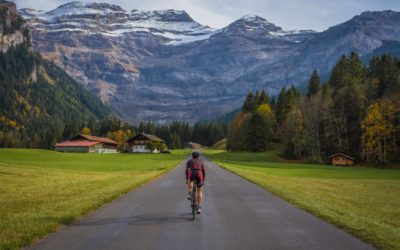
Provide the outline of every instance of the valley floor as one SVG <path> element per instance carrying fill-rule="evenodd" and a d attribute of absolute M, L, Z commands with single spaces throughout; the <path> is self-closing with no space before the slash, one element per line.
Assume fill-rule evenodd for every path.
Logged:
<path fill-rule="evenodd" d="M 230 153 L 220 150 L 210 150 L 205 152 L 209 158 L 225 168 L 255 183 L 279 196 L 325 220 L 338 226 L 381 249 L 400 249 L 400 169 L 383 169 L 359 167 L 334 167 L 327 165 L 276 162 L 276 160 L 281 161 L 273 152 L 261 153 Z"/>
<path fill-rule="evenodd" d="M 105 155 L 93 154 L 67 154 L 44 150 L 20 149 L 0 149 L 0 249 L 16 249 L 29 244 L 62 226 L 68 224 L 107 202 L 134 188 L 159 176 L 178 164 L 184 157 L 183 151 L 177 151 L 170 155 L 160 154 L 109 154 Z"/>

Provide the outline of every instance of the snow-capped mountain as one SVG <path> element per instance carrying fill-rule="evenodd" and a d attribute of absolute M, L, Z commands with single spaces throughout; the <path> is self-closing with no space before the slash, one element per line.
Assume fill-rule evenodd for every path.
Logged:
<path fill-rule="evenodd" d="M 164 43 L 173 45 L 207 39 L 216 31 L 213 29 L 202 25 L 194 21 L 185 11 L 171 10 L 145 11 L 133 10 L 129 12 L 116 5 L 100 3 L 91 3 L 74 2 L 68 3 L 48 12 L 41 11 L 30 9 L 24 9 L 20 10 L 20 14 L 26 19 L 31 21 L 31 25 L 38 31 L 55 32 L 80 32 L 88 34 L 99 34 L 107 36 L 122 36 L 128 33 L 141 32 L 146 32 L 164 38 Z"/>
<path fill-rule="evenodd" d="M 316 32 L 309 30 L 292 31 L 284 29 L 259 16 L 251 15 L 244 16 L 222 29 L 214 29 L 197 23 L 186 12 L 174 10 L 142 11 L 137 10 L 127 11 L 118 6 L 109 4 L 72 2 L 47 12 L 23 8 L 20 12 L 28 22 L 31 29 L 33 47 L 41 52 L 42 56 L 53 61 L 115 108 L 126 119 L 135 122 L 142 120 L 150 120 L 164 122 L 177 119 L 193 122 L 200 119 L 209 118 L 236 108 L 240 105 L 247 91 L 263 88 L 272 93 L 276 93 L 282 86 L 303 84 L 307 80 L 313 70 L 317 69 L 321 75 L 326 75 L 342 54 L 354 51 L 362 56 L 371 53 L 390 41 L 400 42 L 400 13 L 392 11 L 374 12 L 365 12 L 342 24 L 333 27 L 323 32 Z"/>
<path fill-rule="evenodd" d="M 284 30 L 280 27 L 274 24 L 269 22 L 265 19 L 259 16 L 255 15 L 245 15 L 245 16 L 235 21 L 228 26 L 224 28 L 219 31 L 219 35 L 228 36 L 243 35 L 260 39 L 275 39 L 298 43 L 313 36 L 316 32 L 312 30 Z"/>

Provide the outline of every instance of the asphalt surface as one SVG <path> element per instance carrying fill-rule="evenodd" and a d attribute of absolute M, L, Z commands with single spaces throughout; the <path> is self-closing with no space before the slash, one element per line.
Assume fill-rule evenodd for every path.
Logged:
<path fill-rule="evenodd" d="M 210 161 L 204 160 L 207 173 L 206 183 L 204 189 L 203 213 L 197 217 L 195 221 L 191 221 L 191 214 L 190 203 L 186 198 L 187 193 L 184 177 L 184 163 L 156 181 L 135 190 L 96 211 L 87 217 L 70 225 L 47 237 L 28 249 L 173 249 L 308 249 L 373 249 L 372 247 L 339 229 L 301 210 L 255 185 L 219 167 Z"/>

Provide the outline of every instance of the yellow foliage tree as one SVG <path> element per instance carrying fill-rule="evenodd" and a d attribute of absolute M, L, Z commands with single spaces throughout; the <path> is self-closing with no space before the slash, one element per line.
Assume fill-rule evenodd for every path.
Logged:
<path fill-rule="evenodd" d="M 272 110 L 270 106 L 271 105 L 266 104 L 262 104 L 258 106 L 257 110 L 262 116 L 266 117 L 270 117 L 272 114 Z"/>
<path fill-rule="evenodd" d="M 395 151 L 395 140 L 394 142 L 396 106 L 393 102 L 386 100 L 381 100 L 369 106 L 368 112 L 362 123 L 363 134 L 362 137 L 362 148 L 363 156 L 366 161 L 373 161 L 385 163 L 391 160 Z"/>
<path fill-rule="evenodd" d="M 85 135 L 91 135 L 91 129 L 87 127 L 83 127 L 85 128 L 82 128 L 81 133 Z"/>
<path fill-rule="evenodd" d="M 246 128 L 251 117 L 251 113 L 247 113 L 239 112 L 236 116 L 230 127 L 228 135 L 227 149 L 230 150 L 234 151 L 243 150 L 246 132 Z"/>
<path fill-rule="evenodd" d="M 116 142 L 121 142 L 124 136 L 124 131 L 120 129 L 116 131 L 114 135 L 114 140 L 118 141 Z"/>

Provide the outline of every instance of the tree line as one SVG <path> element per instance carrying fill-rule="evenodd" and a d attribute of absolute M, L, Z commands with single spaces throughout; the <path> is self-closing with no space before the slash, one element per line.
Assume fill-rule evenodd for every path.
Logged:
<path fill-rule="evenodd" d="M 184 147 L 186 143 L 191 141 L 206 146 L 211 146 L 218 141 L 226 137 L 228 128 L 227 123 L 213 122 L 199 122 L 191 126 L 186 122 L 174 121 L 169 124 L 159 124 L 152 122 L 142 122 L 137 125 L 132 125 L 113 116 L 112 116 L 95 123 L 91 123 L 82 128 L 81 133 L 90 134 L 111 138 L 119 142 L 121 150 L 124 150 L 126 146 L 125 142 L 130 138 L 138 133 L 144 133 L 156 135 L 165 141 L 169 149 L 180 149 Z"/>
<path fill-rule="evenodd" d="M 275 141 L 283 146 L 283 153 L 286 157 L 298 159 L 306 159 L 318 162 L 326 160 L 329 155 L 339 152 L 349 154 L 367 162 L 387 163 L 400 161 L 400 60 L 390 55 L 374 56 L 368 65 L 364 65 L 356 53 L 352 53 L 347 56 L 342 56 L 334 67 L 328 80 L 322 84 L 317 71 L 313 72 L 309 79 L 307 93 L 301 93 L 296 87 L 283 88 L 276 97 L 270 98 L 263 92 L 249 93 L 244 101 L 242 109 L 230 126 L 228 134 L 228 149 L 235 151 L 243 150 L 254 151 L 266 151 Z"/>

